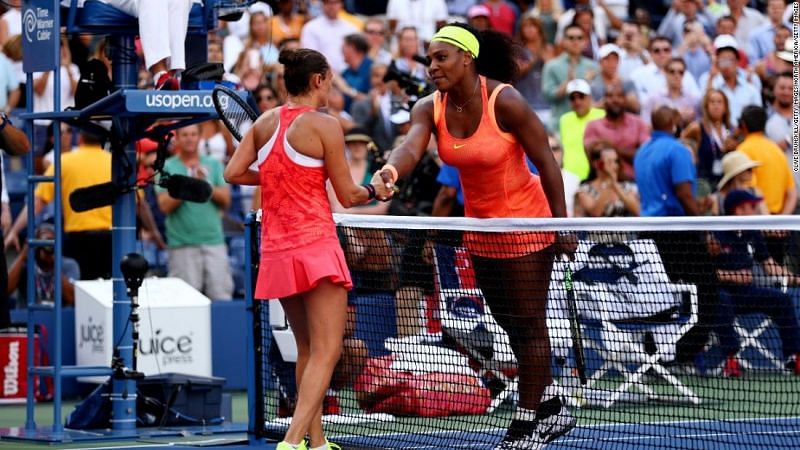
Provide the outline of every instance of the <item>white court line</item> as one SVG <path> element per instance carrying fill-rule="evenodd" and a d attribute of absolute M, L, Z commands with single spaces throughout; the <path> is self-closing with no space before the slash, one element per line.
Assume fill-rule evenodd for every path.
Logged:
<path fill-rule="evenodd" d="M 611 443 L 618 441 L 639 441 L 668 439 L 705 438 L 728 436 L 741 436 L 743 433 L 709 433 L 705 434 L 694 434 L 667 436 L 637 436 L 613 438 L 560 438 L 551 444 L 572 444 L 602 441 L 600 442 Z M 769 436 L 778 435 L 791 435 L 795 434 L 800 435 L 800 430 L 791 430 L 789 431 L 765 432 L 746 433 L 748 436 L 769 435 Z M 432 445 L 418 445 L 416 446 L 404 446 L 405 449 L 414 449 L 418 450 L 427 449 L 435 449 L 440 447 Z M 474 448 L 474 444 L 467 444 L 457 445 L 447 444 L 454 448 Z"/>
<path fill-rule="evenodd" d="M 734 436 L 740 436 L 745 435 L 750 436 L 769 435 L 767 436 L 780 435 L 800 435 L 800 430 L 789 430 L 785 431 L 770 431 L 758 432 L 736 433 L 704 433 L 692 434 L 653 436 L 646 436 L 608 437 L 578 438 L 563 438 L 553 442 L 564 443 L 570 443 L 591 442 L 600 441 L 604 442 L 649 440 L 672 439 L 698 438 L 711 437 Z"/>
<path fill-rule="evenodd" d="M 76 448 L 72 450 L 109 450 L 132 449 L 136 449 L 145 447 L 150 448 L 172 447 L 176 444 L 170 443 L 161 444 L 149 443 L 144 443 L 137 445 L 122 446 L 104 447 L 92 447 Z"/>
<path fill-rule="evenodd" d="M 748 422 L 775 422 L 800 420 L 800 416 L 793 416 L 789 417 L 780 417 L 766 418 L 762 417 L 735 419 L 724 419 L 684 420 L 634 423 L 611 423 L 582 426 L 576 427 L 576 429 L 585 430 L 619 427 L 623 428 L 632 427 L 667 425 L 713 423 Z M 698 434 L 650 436 L 644 435 L 614 438 L 600 438 L 604 441 L 622 441 L 649 440 L 669 438 L 680 438 L 726 436 L 737 436 L 744 433 L 702 433 Z M 380 439 L 404 436 L 412 437 L 417 435 L 424 436 L 440 437 L 450 435 L 462 435 L 464 430 L 448 430 L 446 431 L 435 431 L 415 433 L 394 433 L 366 436 L 366 438 Z M 800 430 L 782 431 L 776 430 L 775 431 L 749 432 L 745 434 L 752 435 L 800 434 Z M 594 441 L 598 439 L 596 436 L 589 438 L 561 438 L 556 442 L 571 443 Z M 469 434 L 484 433 L 493 433 L 505 432 L 503 427 L 470 431 Z M 357 442 L 365 440 L 365 436 L 347 435 L 339 435 L 337 439 L 352 439 Z M 416 446 L 404 447 L 410 449 L 418 449 L 437 448 L 428 444 Z M 453 448 L 470 448 L 475 444 L 463 444 Z"/>
<path fill-rule="evenodd" d="M 768 418 L 762 417 L 737 419 L 739 418 L 723 419 L 684 420 L 647 422 L 633 423 L 609 423 L 581 426 L 578 428 L 603 428 L 617 426 L 640 426 L 645 425 L 650 426 L 661 425 L 705 423 L 749 422 L 772 421 L 785 421 L 800 420 L 800 416 L 791 416 L 789 417 L 776 417 Z"/>

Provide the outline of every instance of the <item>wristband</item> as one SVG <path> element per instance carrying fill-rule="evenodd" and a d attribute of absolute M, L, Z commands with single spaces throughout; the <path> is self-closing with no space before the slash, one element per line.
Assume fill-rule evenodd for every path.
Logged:
<path fill-rule="evenodd" d="M 376 195 L 376 191 L 375 187 L 371 184 L 364 184 L 363 187 L 367 188 L 368 194 L 368 200 L 372 200 L 375 199 Z"/>
<path fill-rule="evenodd" d="M 398 178 L 398 173 L 396 169 L 393 165 L 389 164 L 385 164 L 380 171 L 387 170 L 391 173 L 392 177 L 392 183 L 396 182 L 399 177 Z"/>

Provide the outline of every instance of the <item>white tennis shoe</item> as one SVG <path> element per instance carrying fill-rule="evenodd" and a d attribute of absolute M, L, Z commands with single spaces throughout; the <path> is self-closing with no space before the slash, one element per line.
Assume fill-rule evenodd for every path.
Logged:
<path fill-rule="evenodd" d="M 513 420 L 508 432 L 502 442 L 497 446 L 495 450 L 539 450 L 545 448 L 549 443 L 571 431 L 575 426 L 577 421 L 558 396 L 540 404 L 535 421 Z M 547 410 L 552 411 L 558 408 L 557 412 L 548 414 Z"/>

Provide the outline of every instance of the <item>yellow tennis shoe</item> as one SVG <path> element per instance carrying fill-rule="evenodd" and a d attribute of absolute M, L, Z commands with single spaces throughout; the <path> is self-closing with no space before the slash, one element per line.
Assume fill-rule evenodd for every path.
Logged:
<path fill-rule="evenodd" d="M 306 441 L 304 440 L 296 447 L 284 441 L 281 442 L 277 444 L 276 450 L 307 450 Z"/>

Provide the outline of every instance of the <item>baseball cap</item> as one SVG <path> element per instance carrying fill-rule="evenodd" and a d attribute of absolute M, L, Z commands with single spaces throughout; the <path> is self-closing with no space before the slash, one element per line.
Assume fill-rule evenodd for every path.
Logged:
<path fill-rule="evenodd" d="M 730 48 L 738 52 L 739 48 L 738 42 L 734 36 L 728 34 L 724 34 L 716 37 L 713 42 L 714 47 L 716 52 L 726 48 Z"/>
<path fill-rule="evenodd" d="M 599 59 L 603 59 L 613 53 L 617 54 L 619 56 L 623 53 L 620 47 L 614 44 L 609 43 L 604 45 L 599 48 L 598 55 Z"/>
<path fill-rule="evenodd" d="M 566 88 L 567 92 L 567 95 L 577 92 L 586 95 L 591 95 L 591 90 L 590 86 L 588 82 L 582 79 L 574 79 L 569 81 Z"/>
<path fill-rule="evenodd" d="M 491 12 L 487 6 L 481 5 L 473 5 L 468 9 L 467 14 L 467 18 L 471 19 L 475 17 L 481 17 L 479 16 L 489 17 L 491 16 Z"/>
<path fill-rule="evenodd" d="M 401 125 L 410 122 L 410 111 L 404 108 L 400 108 L 391 114 L 390 119 L 391 123 L 397 125 Z"/>
<path fill-rule="evenodd" d="M 746 203 L 757 203 L 764 199 L 747 190 L 738 189 L 729 192 L 725 197 L 723 206 L 726 214 L 731 215 L 736 207 Z"/>
<path fill-rule="evenodd" d="M 254 3 L 249 7 L 248 11 L 250 14 L 261 13 L 268 17 L 272 17 L 272 8 L 268 4 L 259 2 L 260 3 Z"/>

